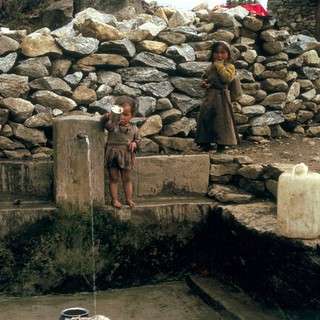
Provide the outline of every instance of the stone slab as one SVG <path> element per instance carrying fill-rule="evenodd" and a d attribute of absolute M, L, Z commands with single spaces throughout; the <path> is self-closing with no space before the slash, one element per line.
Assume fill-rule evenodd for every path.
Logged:
<path fill-rule="evenodd" d="M 161 156 L 139 157 L 137 159 L 136 169 L 133 173 L 133 184 L 135 196 L 139 198 L 150 197 L 181 196 L 179 197 L 190 196 L 204 196 L 207 192 L 209 181 L 210 160 L 207 154 L 201 155 L 183 155 Z"/>
<path fill-rule="evenodd" d="M 53 162 L 49 160 L 25 161 L 17 160 L 12 160 L 8 161 L 0 161 L 0 171 L 1 175 L 0 180 L 0 202 L 5 202 L 17 200 L 30 201 L 52 201 L 53 197 L 53 187 L 52 183 L 53 175 Z"/>

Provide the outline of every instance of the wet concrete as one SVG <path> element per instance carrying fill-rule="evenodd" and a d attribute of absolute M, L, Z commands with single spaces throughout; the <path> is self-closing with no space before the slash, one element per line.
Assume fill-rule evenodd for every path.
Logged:
<path fill-rule="evenodd" d="M 98 292 L 96 296 L 96 314 L 105 316 L 113 320 L 177 320 L 221 320 L 219 314 L 206 304 L 195 294 L 189 288 L 185 282 L 173 282 L 150 286 L 146 286 L 103 292 Z M 0 297 L 0 319 L 5 320 L 58 320 L 63 309 L 74 307 L 79 307 L 89 309 L 89 316 L 94 316 L 94 298 L 92 293 L 87 294 L 33 297 L 23 298 L 10 298 Z"/>

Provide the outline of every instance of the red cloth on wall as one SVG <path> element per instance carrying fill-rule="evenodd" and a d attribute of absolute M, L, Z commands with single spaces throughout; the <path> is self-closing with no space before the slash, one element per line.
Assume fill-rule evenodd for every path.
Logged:
<path fill-rule="evenodd" d="M 250 11 L 251 14 L 262 16 L 269 16 L 268 12 L 265 10 L 261 4 L 257 3 L 258 4 L 253 4 L 235 5 L 219 5 L 214 7 L 213 10 L 216 10 L 220 8 L 233 8 L 237 6 L 241 6 L 249 11 Z"/>

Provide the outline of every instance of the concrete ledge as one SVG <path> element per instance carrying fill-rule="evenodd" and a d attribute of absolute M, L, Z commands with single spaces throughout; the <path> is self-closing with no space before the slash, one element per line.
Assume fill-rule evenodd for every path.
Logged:
<path fill-rule="evenodd" d="M 23 224 L 27 222 L 31 222 L 47 216 L 51 216 L 57 210 L 54 204 L 50 202 L 41 202 L 35 203 L 25 202 L 19 205 L 14 205 L 11 203 L 1 203 L 0 208 L 0 234 L 4 234 L 8 231 L 19 227 Z"/>
<path fill-rule="evenodd" d="M 277 232 L 277 225 L 276 204 L 266 201 L 262 201 L 248 204 L 234 205 L 224 205 L 218 204 L 208 216 L 207 225 L 207 236 L 200 234 L 201 239 L 205 238 L 208 252 L 212 254 L 211 261 L 215 262 L 211 271 L 217 274 L 222 274 L 240 287 L 252 296 L 258 297 L 271 307 L 280 308 L 286 312 L 301 315 L 296 319 L 304 319 L 309 310 L 320 310 L 320 295 L 318 282 L 320 271 L 320 256 L 319 252 L 320 244 L 320 237 L 312 240 L 293 239 L 284 237 Z"/>
<path fill-rule="evenodd" d="M 208 213 L 216 203 L 210 199 L 202 197 L 190 197 L 186 198 L 165 198 L 154 200 L 146 200 L 139 202 L 135 208 L 131 208 L 128 206 L 124 206 L 120 210 L 110 206 L 105 206 L 104 210 L 108 213 L 112 214 L 120 219 L 120 221 L 127 221 L 138 228 L 151 225 L 155 226 L 168 227 L 173 229 L 177 226 L 175 224 L 181 222 L 189 226 L 185 230 L 190 230 L 193 225 L 204 221 Z M 42 202 L 21 202 L 21 204 L 15 205 L 11 203 L 0 203 L 0 223 L 1 233 L 4 234 L 9 230 L 18 227 L 27 222 L 35 221 L 40 218 L 54 214 L 57 209 L 54 203 Z M 88 210 L 88 215 L 91 213 Z"/>
<path fill-rule="evenodd" d="M 297 244 L 307 247 L 311 249 L 315 249 L 320 247 L 320 237 L 313 239 L 294 239 L 287 238 L 281 235 L 277 230 L 277 205 L 269 200 L 264 202 L 256 202 L 247 204 L 229 205 L 223 205 L 219 204 L 216 208 L 220 208 L 224 219 L 227 221 L 234 220 L 232 221 L 241 225 L 249 231 L 258 233 L 261 235 L 265 234 L 268 235 L 273 236 L 285 241 L 290 241 Z"/>
<path fill-rule="evenodd" d="M 122 220 L 129 221 L 132 223 L 137 225 L 142 224 L 160 224 L 162 225 L 171 224 L 175 221 L 185 221 L 197 223 L 204 220 L 209 211 L 214 206 L 215 202 L 206 198 L 200 198 L 191 197 L 187 198 L 175 198 L 159 199 L 152 201 L 149 200 L 138 203 L 136 207 L 132 209 L 124 205 L 122 209 L 117 209 L 111 206 L 107 206 L 106 210 L 113 213 Z"/>

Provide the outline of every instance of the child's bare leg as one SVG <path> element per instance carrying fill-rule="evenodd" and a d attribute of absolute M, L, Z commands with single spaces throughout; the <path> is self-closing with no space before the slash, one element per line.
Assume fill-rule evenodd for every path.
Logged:
<path fill-rule="evenodd" d="M 117 168 L 111 167 L 113 168 L 109 168 L 109 188 L 111 199 L 111 203 L 113 207 L 120 209 L 122 206 L 121 202 L 119 202 L 118 197 L 118 182 L 119 184 L 120 176 L 119 169 Z"/>
<path fill-rule="evenodd" d="M 132 199 L 132 195 L 133 191 L 132 190 L 131 171 L 129 170 L 121 170 L 121 175 L 123 183 L 123 186 L 125 194 L 126 200 L 126 204 L 130 206 L 130 207 L 134 207 L 136 204 Z"/>

